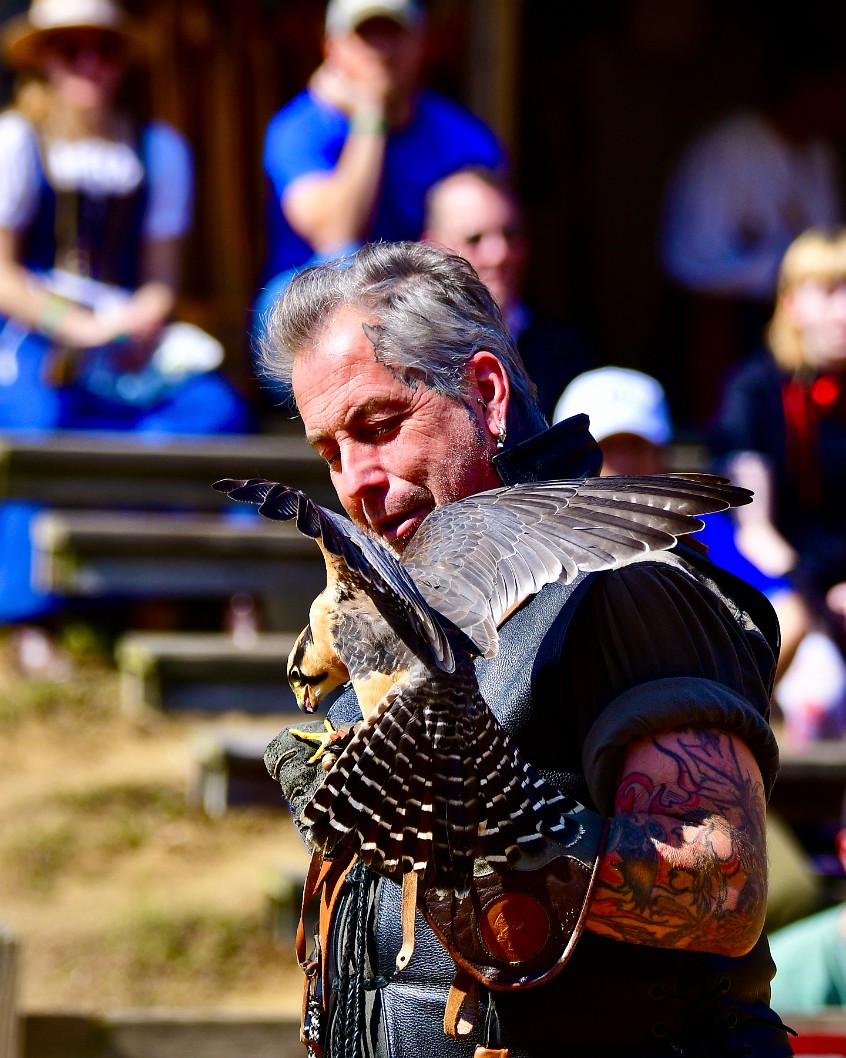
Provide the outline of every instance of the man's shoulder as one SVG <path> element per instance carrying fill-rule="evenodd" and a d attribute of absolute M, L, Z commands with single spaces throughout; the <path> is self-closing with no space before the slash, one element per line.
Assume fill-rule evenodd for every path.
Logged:
<path fill-rule="evenodd" d="M 651 552 L 620 568 L 622 579 L 627 581 L 627 591 L 636 594 L 632 579 L 639 577 L 679 582 L 680 577 L 695 590 L 700 601 L 711 609 L 725 607 L 739 628 L 746 632 L 762 636 L 772 651 L 777 654 L 780 644 L 780 634 L 777 616 L 768 598 L 757 588 L 728 570 L 724 569 L 699 549 L 696 543 L 690 544 L 682 539 L 670 550 Z"/>
<path fill-rule="evenodd" d="M 483 119 L 462 104 L 435 91 L 426 88 L 420 95 L 416 115 L 416 123 L 428 125 L 437 125 L 441 131 L 450 131 L 467 136 L 473 136 L 476 140 L 483 142 L 499 155 L 503 153 L 503 149 L 495 133 Z"/>

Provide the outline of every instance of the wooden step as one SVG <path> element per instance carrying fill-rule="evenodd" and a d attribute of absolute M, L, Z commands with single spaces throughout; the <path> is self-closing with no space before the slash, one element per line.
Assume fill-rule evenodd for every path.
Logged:
<path fill-rule="evenodd" d="M 209 729 L 200 733 L 194 741 L 193 752 L 195 771 L 189 796 L 190 801 L 200 807 L 212 818 L 219 818 L 232 806 L 263 805 L 288 810 L 282 792 L 277 782 L 271 778 L 264 764 L 264 751 L 281 728 L 295 723 L 302 715 L 281 718 L 278 725 L 260 734 L 254 730 L 224 729 Z"/>
<path fill-rule="evenodd" d="M 257 515 L 191 514 L 70 510 L 43 512 L 36 516 L 32 527 L 34 580 L 42 589 L 68 596 L 132 598 L 158 596 L 190 598 L 225 597 L 240 592 L 274 598 L 274 626 L 298 630 L 305 625 L 312 600 L 326 585 L 324 560 L 314 542 L 301 535 L 289 522 L 271 522 Z"/>
<path fill-rule="evenodd" d="M 305 1052 L 299 1037 L 299 1020 L 294 1016 L 263 1011 L 216 1012 L 203 1010 L 154 1009 L 107 1012 L 102 1014 L 55 1012 L 28 1012 L 22 1016 L 22 1058 L 107 1058 L 185 1058 L 213 1058 L 248 1055 L 252 1058 L 302 1058 Z"/>
<path fill-rule="evenodd" d="M 148 709 L 191 710 L 211 712 L 238 711 L 247 713 L 300 714 L 286 678 L 286 662 L 296 636 L 283 633 L 262 633 L 251 643 L 245 644 L 224 633 L 164 632 L 135 632 L 123 634 L 116 645 L 115 656 L 120 675 L 120 697 L 122 707 L 131 712 Z"/>
<path fill-rule="evenodd" d="M 234 502 L 211 488 L 214 481 L 223 478 L 263 477 L 283 482 L 308 493 L 318 503 L 339 509 L 325 463 L 308 445 L 301 434 L 271 435 L 144 437 L 111 432 L 64 431 L 53 435 L 0 435 L 0 497 L 28 500 L 51 506 L 163 508 L 214 510 L 232 508 Z"/>

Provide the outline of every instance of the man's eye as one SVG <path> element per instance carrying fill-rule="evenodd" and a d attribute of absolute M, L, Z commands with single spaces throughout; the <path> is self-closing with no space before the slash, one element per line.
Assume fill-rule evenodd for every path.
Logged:
<path fill-rule="evenodd" d="M 381 421 L 370 424 L 367 429 L 367 435 L 372 439 L 379 439 L 389 435 L 395 431 L 399 425 L 399 420 L 391 419 L 392 420 Z"/>

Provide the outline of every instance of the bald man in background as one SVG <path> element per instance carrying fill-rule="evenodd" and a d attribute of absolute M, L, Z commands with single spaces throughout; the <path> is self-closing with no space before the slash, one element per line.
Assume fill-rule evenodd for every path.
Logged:
<path fill-rule="evenodd" d="M 448 176 L 433 186 L 427 197 L 423 239 L 459 254 L 471 263 L 498 303 L 530 376 L 538 388 L 538 401 L 547 421 L 551 422 L 556 403 L 563 390 L 574 377 L 596 365 L 595 359 L 575 327 L 563 320 L 548 317 L 530 308 L 523 299 L 522 292 L 529 249 L 525 235 L 523 213 L 517 197 L 501 173 L 480 167 L 468 167 Z"/>

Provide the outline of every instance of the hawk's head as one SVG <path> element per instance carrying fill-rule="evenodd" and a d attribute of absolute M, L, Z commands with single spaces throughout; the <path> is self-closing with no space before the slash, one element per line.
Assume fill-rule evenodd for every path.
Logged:
<path fill-rule="evenodd" d="M 300 709 L 308 713 L 313 713 L 324 696 L 350 679 L 348 670 L 336 652 L 332 632 L 334 621 L 334 595 L 326 589 L 312 604 L 309 623 L 296 640 L 288 658 L 287 677 Z"/>

